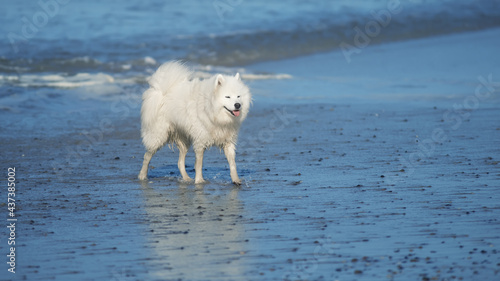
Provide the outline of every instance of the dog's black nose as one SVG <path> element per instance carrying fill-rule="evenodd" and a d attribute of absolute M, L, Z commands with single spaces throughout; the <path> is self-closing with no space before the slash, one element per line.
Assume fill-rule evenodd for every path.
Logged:
<path fill-rule="evenodd" d="M 240 103 L 235 103 L 234 105 L 235 109 L 240 109 L 241 105 Z"/>

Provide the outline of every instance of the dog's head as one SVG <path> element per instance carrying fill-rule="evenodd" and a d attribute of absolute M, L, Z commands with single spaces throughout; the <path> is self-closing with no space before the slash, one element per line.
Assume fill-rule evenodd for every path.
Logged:
<path fill-rule="evenodd" d="M 214 104 L 218 113 L 217 118 L 220 123 L 229 123 L 233 122 L 240 123 L 246 118 L 251 104 L 251 95 L 247 86 L 241 81 L 239 73 L 234 76 L 224 76 L 220 74 L 216 75 L 214 81 L 214 95 L 215 102 Z"/>

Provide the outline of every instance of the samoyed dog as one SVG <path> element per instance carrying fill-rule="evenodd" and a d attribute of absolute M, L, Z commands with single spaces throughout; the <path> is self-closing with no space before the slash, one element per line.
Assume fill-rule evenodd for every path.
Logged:
<path fill-rule="evenodd" d="M 210 78 L 202 80 L 193 78 L 193 72 L 179 62 L 173 61 L 162 64 L 149 80 L 150 88 L 143 92 L 141 114 L 141 134 L 143 143 L 146 149 L 142 168 L 138 176 L 139 180 L 146 180 L 150 161 L 154 154 L 166 144 L 175 144 L 179 150 L 178 168 L 184 181 L 192 181 L 185 169 L 185 159 L 188 149 L 192 146 L 195 153 L 195 184 L 200 184 L 205 182 L 202 175 L 202 167 L 204 151 L 209 147 L 216 146 L 223 150 L 229 164 L 231 180 L 235 185 L 240 185 L 241 181 L 238 176 L 235 160 L 235 147 L 240 126 L 247 116 L 251 102 L 251 94 L 248 87 L 241 81 L 239 73 L 234 76 L 229 76 L 218 74 Z"/>

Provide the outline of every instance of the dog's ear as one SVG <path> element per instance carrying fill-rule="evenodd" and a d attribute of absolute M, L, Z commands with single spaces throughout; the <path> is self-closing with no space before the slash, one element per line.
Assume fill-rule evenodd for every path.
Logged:
<path fill-rule="evenodd" d="M 216 89 L 221 86 L 224 82 L 225 81 L 222 75 L 220 74 L 219 73 L 216 77 L 214 87 L 214 89 Z"/>
<path fill-rule="evenodd" d="M 242 80 L 240 78 L 240 74 L 238 73 L 236 73 L 235 78 L 238 80 Z"/>

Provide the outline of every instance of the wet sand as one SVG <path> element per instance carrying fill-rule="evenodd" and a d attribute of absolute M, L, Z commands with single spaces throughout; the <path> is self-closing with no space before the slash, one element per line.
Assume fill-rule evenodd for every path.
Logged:
<path fill-rule="evenodd" d="M 1 274 L 0 280 L 66 280 L 495 280 L 500 274 L 500 192 L 500 146 L 499 99 L 497 89 L 476 108 L 455 112 L 455 119 L 446 118 L 445 114 L 474 94 L 478 75 L 484 75 L 480 64 L 475 75 L 460 85 L 462 92 L 431 99 L 411 96 L 415 88 L 408 87 L 390 88 L 407 96 L 396 99 L 366 99 L 362 96 L 309 100 L 286 99 L 279 95 L 320 81 L 321 85 L 309 90 L 321 97 L 331 81 L 343 80 L 334 75 L 326 80 L 308 78 L 292 71 L 293 80 L 251 82 L 256 97 L 251 113 L 242 128 L 237 153 L 238 170 L 245 183 L 240 187 L 231 185 L 225 157 L 215 148 L 205 154 L 204 175 L 209 182 L 201 188 L 180 182 L 176 164 L 177 152 L 164 148 L 153 159 L 148 183 L 136 180 L 144 150 L 140 141 L 138 95 L 118 103 L 105 102 L 96 107 L 91 101 L 80 101 L 79 106 L 58 112 L 1 112 L 7 130 L 3 130 L 1 148 L 2 170 L 15 165 L 17 182 L 16 275 Z M 188 173 L 193 174 L 194 155 L 190 152 L 187 159 Z M 286 66 L 286 62 L 276 62 L 276 69 Z M 2 252 L 6 252 L 6 241 L 2 239 Z M 434 88 L 430 87 L 424 91 L 432 94 Z M 494 82 L 500 77 L 493 71 Z"/>

